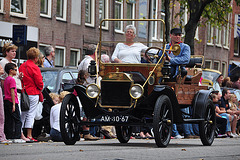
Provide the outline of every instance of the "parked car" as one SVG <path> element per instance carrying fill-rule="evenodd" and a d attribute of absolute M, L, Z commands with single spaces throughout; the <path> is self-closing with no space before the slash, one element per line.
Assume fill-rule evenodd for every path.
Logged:
<path fill-rule="evenodd" d="M 66 90 L 73 87 L 76 83 L 77 75 L 78 77 L 78 72 L 77 68 L 65 67 L 61 68 L 55 67 L 57 68 L 41 68 L 41 71 L 43 78 L 44 87 L 48 88 L 51 92 L 58 93 L 59 93 L 64 90 Z"/>

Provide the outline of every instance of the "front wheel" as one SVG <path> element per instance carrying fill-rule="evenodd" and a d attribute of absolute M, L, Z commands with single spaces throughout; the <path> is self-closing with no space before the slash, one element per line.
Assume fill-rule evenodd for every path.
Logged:
<path fill-rule="evenodd" d="M 157 99 L 154 110 L 153 123 L 153 129 L 156 145 L 159 147 L 167 147 L 170 141 L 172 132 L 173 124 L 173 114 L 171 102 L 168 96 L 164 95 L 162 95 Z"/>
<path fill-rule="evenodd" d="M 213 143 L 214 139 L 215 132 L 216 126 L 216 118 L 215 109 L 214 105 L 210 99 L 208 99 L 206 104 L 206 108 L 204 114 L 204 121 L 201 121 L 199 124 L 199 131 L 201 140 L 204 146 L 209 146 Z"/>
<path fill-rule="evenodd" d="M 130 126 L 116 126 L 115 129 L 116 129 L 117 139 L 118 139 L 120 143 L 127 143 L 129 141 L 132 134 L 132 127 Z"/>
<path fill-rule="evenodd" d="M 68 145 L 74 145 L 79 138 L 79 134 L 80 110 L 79 106 L 78 101 L 75 95 L 71 94 L 69 94 L 65 96 L 63 100 L 60 112 L 60 127 L 62 138 L 65 144 Z"/>

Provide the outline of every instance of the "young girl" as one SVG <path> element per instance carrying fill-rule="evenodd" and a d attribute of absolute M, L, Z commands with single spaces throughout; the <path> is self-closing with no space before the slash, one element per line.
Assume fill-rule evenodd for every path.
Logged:
<path fill-rule="evenodd" d="M 3 97 L 1 85 L 1 82 L 0 84 L 0 98 L 1 96 L 0 101 L 0 143 L 11 143 L 11 141 L 7 140 L 5 135 L 4 132 L 4 112 L 3 101 L 2 97 Z M 0 66 L 0 74 L 1 76 L 4 72 L 4 71 L 1 65 Z"/>
<path fill-rule="evenodd" d="M 9 76 L 5 79 L 4 86 L 4 91 L 5 95 L 4 102 L 5 122 L 5 124 L 4 128 L 7 139 L 13 139 L 13 142 L 18 143 L 20 143 L 27 142 L 23 140 L 19 138 L 21 138 L 21 127 L 22 125 L 20 115 L 19 107 L 18 105 L 19 103 L 17 95 L 17 90 L 16 83 L 13 77 L 14 76 L 17 74 L 17 66 L 13 63 L 7 63 L 5 66 L 5 71 L 8 75 Z"/>

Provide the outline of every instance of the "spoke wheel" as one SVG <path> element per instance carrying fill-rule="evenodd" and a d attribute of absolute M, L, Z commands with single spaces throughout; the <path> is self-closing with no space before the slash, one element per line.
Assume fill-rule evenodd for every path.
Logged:
<path fill-rule="evenodd" d="M 215 132 L 216 126 L 216 118 L 215 109 L 214 105 L 210 99 L 209 98 L 206 104 L 206 108 L 204 114 L 204 121 L 200 122 L 199 125 L 199 131 L 201 140 L 204 146 L 209 146 L 213 143 L 214 139 Z"/>
<path fill-rule="evenodd" d="M 153 123 L 153 129 L 156 145 L 159 147 L 167 147 L 170 141 L 172 132 L 173 124 L 173 114 L 171 102 L 168 96 L 164 95 L 162 95 L 157 99 L 154 110 Z"/>
<path fill-rule="evenodd" d="M 116 126 L 115 129 L 116 129 L 117 139 L 118 139 L 120 143 L 127 143 L 129 141 L 132 134 L 132 127 L 130 126 Z"/>
<path fill-rule="evenodd" d="M 80 117 L 79 119 L 80 114 L 80 110 L 78 102 L 76 96 L 72 94 L 67 94 L 63 100 L 60 112 L 60 127 L 61 133 L 63 140 L 66 145 L 74 145 L 79 139 L 79 127 Z"/>

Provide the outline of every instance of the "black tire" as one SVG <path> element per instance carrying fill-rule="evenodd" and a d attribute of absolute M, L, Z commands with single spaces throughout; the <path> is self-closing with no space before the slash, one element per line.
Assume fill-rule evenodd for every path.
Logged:
<path fill-rule="evenodd" d="M 132 134 L 132 127 L 130 126 L 117 126 L 115 127 L 116 131 L 117 139 L 118 139 L 120 143 L 127 143 L 129 141 Z"/>
<path fill-rule="evenodd" d="M 63 141 L 66 145 L 73 145 L 80 139 L 79 134 L 80 110 L 79 106 L 78 101 L 75 95 L 71 94 L 69 94 L 65 96 L 63 100 L 60 112 L 60 128 Z"/>
<path fill-rule="evenodd" d="M 167 147 L 170 141 L 172 132 L 173 124 L 173 112 L 171 102 L 168 96 L 165 95 L 161 95 L 157 100 L 155 104 L 153 120 L 153 131 L 155 139 L 155 142 L 158 147 Z"/>
<path fill-rule="evenodd" d="M 213 143 L 214 139 L 215 132 L 216 128 L 216 120 L 215 107 L 211 100 L 209 98 L 206 103 L 205 111 L 203 113 L 205 114 L 203 115 L 204 121 L 199 122 L 199 130 L 200 138 L 204 146 L 209 146 Z"/>

